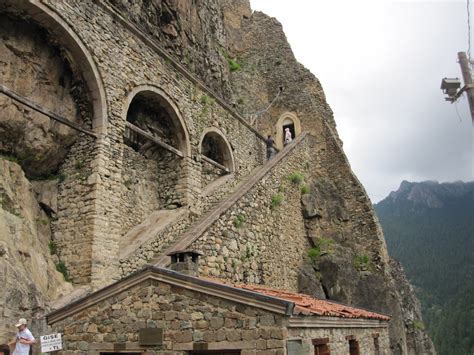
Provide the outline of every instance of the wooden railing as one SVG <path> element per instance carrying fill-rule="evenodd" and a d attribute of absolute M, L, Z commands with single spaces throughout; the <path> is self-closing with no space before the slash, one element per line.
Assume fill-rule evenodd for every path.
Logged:
<path fill-rule="evenodd" d="M 128 129 L 140 135 L 154 143 L 159 146 L 169 151 L 182 158 L 185 156 L 182 152 L 166 143 L 165 143 L 158 138 L 145 131 L 129 122 L 126 122 L 126 129 Z"/>
<path fill-rule="evenodd" d="M 48 117 L 69 127 L 93 137 L 97 139 L 97 134 L 85 128 L 84 128 L 62 116 L 42 107 L 38 104 L 23 96 L 10 89 L 4 85 L 0 83 L 0 92 L 4 94 L 14 100 L 19 102 L 28 107 Z"/>

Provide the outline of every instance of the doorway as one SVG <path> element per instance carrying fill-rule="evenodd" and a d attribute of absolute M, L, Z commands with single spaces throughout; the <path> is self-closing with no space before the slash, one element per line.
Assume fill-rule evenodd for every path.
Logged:
<path fill-rule="evenodd" d="M 359 344 L 357 340 L 352 339 L 350 340 L 349 341 L 349 354 L 352 355 L 360 355 L 359 348 Z"/>
<path fill-rule="evenodd" d="M 286 133 L 286 129 L 287 127 L 290 131 L 292 140 L 295 138 L 296 134 L 295 130 L 295 126 L 294 123 L 289 123 L 282 126 L 283 146 L 284 145 Z"/>

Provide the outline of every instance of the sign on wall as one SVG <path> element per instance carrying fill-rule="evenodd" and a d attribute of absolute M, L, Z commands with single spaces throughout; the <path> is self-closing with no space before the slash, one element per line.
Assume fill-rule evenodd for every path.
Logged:
<path fill-rule="evenodd" d="M 45 353 L 55 351 L 62 350 L 62 340 L 61 333 L 56 333 L 58 334 L 53 334 L 40 336 L 41 348 L 41 352 Z"/>

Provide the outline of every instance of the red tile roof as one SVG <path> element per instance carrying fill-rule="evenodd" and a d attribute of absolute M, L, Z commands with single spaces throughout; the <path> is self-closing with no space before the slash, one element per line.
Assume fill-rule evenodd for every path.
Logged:
<path fill-rule="evenodd" d="M 278 290 L 258 285 L 235 285 L 235 287 L 263 294 L 269 296 L 296 303 L 295 304 L 294 314 L 310 315 L 315 314 L 321 316 L 326 316 L 346 318 L 353 318 L 374 319 L 386 321 L 391 320 L 388 316 L 353 307 L 324 300 L 317 299 L 304 294 L 301 294 Z"/>

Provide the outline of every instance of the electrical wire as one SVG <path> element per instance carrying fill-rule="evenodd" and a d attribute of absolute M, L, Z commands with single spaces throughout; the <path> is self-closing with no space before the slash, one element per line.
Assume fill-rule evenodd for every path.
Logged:
<path fill-rule="evenodd" d="M 470 0 L 467 0 L 467 15 L 468 33 L 468 52 L 467 50 L 468 60 L 470 64 L 471 62 L 471 33 L 470 14 Z"/>
<path fill-rule="evenodd" d="M 250 117 L 251 121 L 254 121 L 259 116 L 269 110 L 276 101 L 282 92 L 283 91 L 283 87 L 280 87 L 278 92 L 276 96 L 274 98 L 269 104 L 266 108 L 260 110 L 253 113 L 246 113 L 242 115 L 245 116 Z M 255 122 L 252 123 L 252 124 L 253 125 Z"/>
<path fill-rule="evenodd" d="M 457 101 L 459 100 L 457 100 L 454 102 L 456 113 L 459 119 L 459 122 L 462 123 L 462 118 L 459 112 L 458 107 L 458 103 Z"/>

